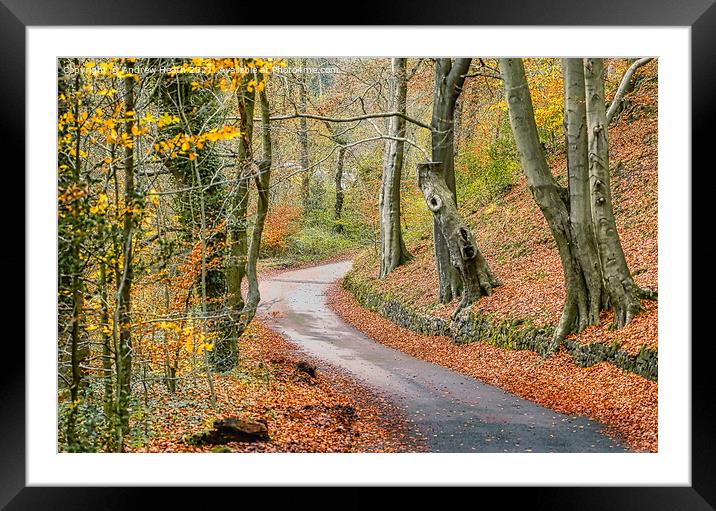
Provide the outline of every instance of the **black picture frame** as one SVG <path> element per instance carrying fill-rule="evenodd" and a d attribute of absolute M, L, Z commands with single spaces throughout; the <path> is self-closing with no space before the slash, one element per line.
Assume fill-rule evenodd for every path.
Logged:
<path fill-rule="evenodd" d="M 691 26 L 692 106 L 692 142 L 692 167 L 700 171 L 683 175 L 691 179 L 693 192 L 708 193 L 705 178 L 713 178 L 710 135 L 712 120 L 716 116 L 716 0 L 647 0 L 584 2 L 572 0 L 558 0 L 543 4 L 534 0 L 493 0 L 474 2 L 456 0 L 396 2 L 372 5 L 361 2 L 360 8 L 344 11 L 339 19 L 335 4 L 281 4 L 281 19 L 273 19 L 261 2 L 168 0 L 111 2 L 96 0 L 0 0 L 0 60 L 3 72 L 0 79 L 0 144 L 14 149 L 21 160 L 12 167 L 17 188 L 29 193 L 18 169 L 24 168 L 24 153 L 16 149 L 25 146 L 25 76 L 26 54 L 25 30 L 27 26 L 138 25 L 239 25 L 250 23 L 311 25 L 362 24 L 462 25 L 641 26 Z M 488 506 L 494 496 L 498 501 L 544 509 L 707 510 L 716 507 L 716 442 L 712 441 L 715 401 L 712 396 L 710 376 L 714 350 L 708 336 L 699 338 L 692 334 L 692 364 L 692 487 L 652 487 L 486 488 L 444 492 L 442 507 L 463 499 Z M 5 362 L 0 370 L 0 431 L 0 509 L 133 509 L 155 499 L 135 499 L 136 488 L 25 487 L 25 364 Z M 266 490 L 218 489 L 203 497 L 209 500 L 240 495 L 242 506 L 264 501 Z M 353 488 L 337 500 L 322 498 L 329 507 L 359 507 L 375 501 L 362 489 Z M 283 492 L 270 491 L 270 508 L 284 503 L 321 505 L 314 497 L 304 501 L 304 489 L 290 488 Z M 188 503 L 188 489 L 164 488 L 148 490 L 168 508 L 175 502 Z M 23 245 L 16 241 L 17 249 L 0 251 L 4 268 L 26 267 Z M 26 360 L 23 344 L 6 339 L 1 351 L 5 360 Z M 695 295 L 690 298 L 697 317 L 707 317 L 708 301 L 697 301 Z M 25 239 L 24 227 L 15 221 L 15 240 Z M 422 488 L 410 492 L 413 499 L 423 500 Z M 693 186 L 695 174 L 699 178 L 698 186 Z M 702 218 L 692 213 L 693 223 Z M 699 203 L 692 193 L 692 204 Z"/>

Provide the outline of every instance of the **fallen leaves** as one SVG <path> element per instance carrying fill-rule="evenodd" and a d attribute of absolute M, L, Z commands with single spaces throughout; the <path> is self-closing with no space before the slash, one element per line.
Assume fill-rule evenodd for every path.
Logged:
<path fill-rule="evenodd" d="M 240 366 L 234 374 L 214 375 L 218 411 L 214 411 L 209 404 L 205 378 L 182 379 L 177 394 L 171 395 L 159 384 L 152 386 L 148 396 L 152 411 L 147 416 L 152 434 L 147 444 L 127 449 L 134 452 L 395 452 L 414 451 L 420 449 L 406 436 L 407 429 L 397 409 L 334 369 L 295 352 L 295 348 L 279 335 L 254 320 L 252 334 L 240 340 Z M 271 440 L 254 442 L 230 442 L 223 449 L 187 445 L 181 438 L 207 429 L 214 418 L 238 417 L 266 422 Z M 314 368 L 315 376 L 306 373 L 306 367 Z"/>
<path fill-rule="evenodd" d="M 634 450 L 656 451 L 658 446 L 658 385 L 632 373 L 626 373 L 606 362 L 586 368 L 577 367 L 563 350 L 546 360 L 531 351 L 504 350 L 479 342 L 466 345 L 457 345 L 448 337 L 424 336 L 398 326 L 377 314 L 362 308 L 348 292 L 337 284 L 329 291 L 329 305 L 345 320 L 373 339 L 417 358 L 440 365 L 499 387 L 562 413 L 573 415 L 585 415 L 607 425 L 609 433 L 623 437 Z"/>

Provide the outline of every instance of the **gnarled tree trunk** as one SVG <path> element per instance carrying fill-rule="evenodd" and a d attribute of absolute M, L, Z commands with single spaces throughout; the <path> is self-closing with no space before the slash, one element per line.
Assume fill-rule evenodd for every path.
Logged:
<path fill-rule="evenodd" d="M 453 313 L 453 319 L 464 308 L 470 305 L 481 296 L 492 294 L 492 289 L 500 284 L 492 274 L 484 258 L 477 247 L 469 228 L 458 212 L 453 193 L 449 188 L 445 180 L 443 166 L 439 161 L 417 164 L 418 183 L 433 217 L 441 236 L 445 240 L 450 259 L 450 263 L 461 280 L 462 288 L 462 299 Z"/>
<path fill-rule="evenodd" d="M 435 61 L 435 73 L 434 100 L 432 119 L 432 161 L 442 163 L 442 171 L 446 185 L 452 196 L 453 203 L 457 204 L 455 184 L 454 159 L 454 123 L 456 102 L 461 93 L 465 78 L 470 65 L 471 59 L 458 59 L 442 58 Z M 441 303 L 448 303 L 455 297 L 459 296 L 461 292 L 461 278 L 450 261 L 450 254 L 447 240 L 445 240 L 439 227 L 437 219 L 434 219 L 433 231 L 436 265 L 439 281 L 439 298 Z"/>
<path fill-rule="evenodd" d="M 406 122 L 404 118 L 398 116 L 390 117 L 388 135 L 391 139 L 386 140 L 383 167 L 383 172 L 379 203 L 381 236 L 381 251 L 380 278 L 383 278 L 396 268 L 411 258 L 404 243 L 401 226 L 401 184 L 405 144 L 403 140 L 406 134 Z M 407 83 L 406 66 L 406 58 L 393 58 L 392 63 L 392 71 L 389 110 L 406 114 Z"/>

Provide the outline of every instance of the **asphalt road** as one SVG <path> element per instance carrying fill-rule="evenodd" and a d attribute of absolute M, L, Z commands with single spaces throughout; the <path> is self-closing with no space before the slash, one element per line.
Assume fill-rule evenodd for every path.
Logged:
<path fill-rule="evenodd" d="M 414 435 L 421 438 L 430 452 L 622 452 L 627 450 L 624 445 L 600 433 L 604 426 L 584 417 L 563 415 L 484 383 L 442 367 L 415 358 L 372 340 L 345 322 L 327 306 L 325 293 L 330 286 L 350 269 L 352 262 L 346 261 L 286 272 L 263 281 L 260 285 L 262 300 L 259 313 L 271 327 L 313 357 L 340 368 L 402 409 Z"/>

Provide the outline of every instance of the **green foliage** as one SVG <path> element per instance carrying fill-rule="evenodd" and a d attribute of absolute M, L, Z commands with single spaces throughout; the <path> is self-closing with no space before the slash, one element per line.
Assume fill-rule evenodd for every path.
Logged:
<path fill-rule="evenodd" d="M 288 238 L 288 252 L 294 255 L 299 260 L 315 260 L 332 256 L 356 246 L 356 242 L 343 235 L 334 233 L 329 229 L 315 225 L 311 226 L 304 226 L 299 232 Z"/>
<path fill-rule="evenodd" d="M 457 170 L 456 174 L 458 202 L 478 207 L 486 205 L 503 195 L 507 191 L 515 184 L 519 170 L 519 158 L 509 126 L 503 122 L 503 126 L 498 136 L 490 145 L 486 152 L 486 156 L 477 151 L 467 151 L 463 154 L 459 155 L 456 164 Z"/>
<path fill-rule="evenodd" d="M 113 434 L 110 419 L 105 413 L 101 399 L 96 396 L 101 396 L 100 383 L 95 380 L 89 380 L 89 386 L 81 390 L 78 402 L 72 404 L 68 391 L 64 390 L 60 396 L 65 398 L 58 403 L 58 452 L 104 452 Z M 74 442 L 70 443 L 67 435 L 69 423 L 74 419 Z"/>

